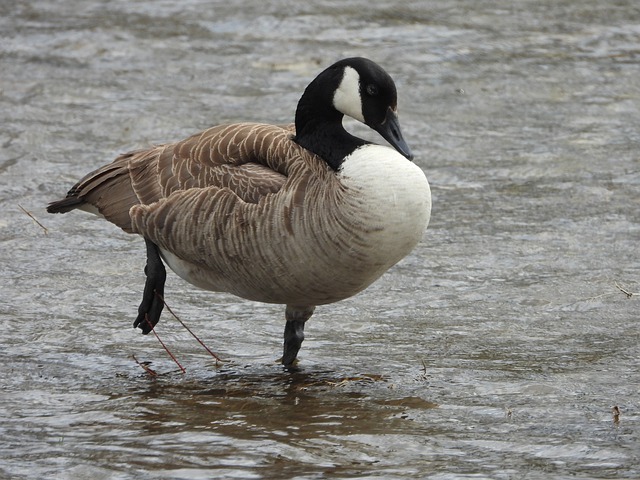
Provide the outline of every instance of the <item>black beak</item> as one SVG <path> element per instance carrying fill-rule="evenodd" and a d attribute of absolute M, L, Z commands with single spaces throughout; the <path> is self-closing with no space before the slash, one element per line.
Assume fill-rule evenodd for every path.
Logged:
<path fill-rule="evenodd" d="M 408 145 L 403 137 L 397 115 L 391 108 L 389 108 L 385 118 L 381 124 L 371 127 L 375 130 L 386 140 L 400 153 L 408 159 L 413 161 L 413 155 Z"/>

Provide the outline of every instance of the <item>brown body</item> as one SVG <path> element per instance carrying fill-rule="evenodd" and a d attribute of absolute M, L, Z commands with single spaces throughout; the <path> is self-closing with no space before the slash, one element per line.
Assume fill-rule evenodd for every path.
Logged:
<path fill-rule="evenodd" d="M 64 211 L 67 207 L 94 210 L 127 232 L 138 234 L 158 245 L 163 258 L 176 273 L 194 285 L 213 291 L 224 291 L 255 301 L 309 306 L 330 303 L 352 296 L 368 286 L 413 248 L 424 228 L 424 219 L 415 225 L 415 232 L 400 251 L 395 244 L 399 236 L 386 236 L 381 213 L 355 186 L 335 172 L 321 159 L 292 141 L 292 128 L 258 124 L 237 124 L 212 128 L 180 142 L 124 155 L 81 180 L 70 192 L 68 198 L 51 205 L 50 210 Z M 416 204 L 399 206 L 398 211 L 424 209 L 427 200 L 421 196 Z M 396 195 L 396 188 L 391 183 L 386 189 L 389 204 Z M 419 171 L 412 163 L 404 162 Z"/>

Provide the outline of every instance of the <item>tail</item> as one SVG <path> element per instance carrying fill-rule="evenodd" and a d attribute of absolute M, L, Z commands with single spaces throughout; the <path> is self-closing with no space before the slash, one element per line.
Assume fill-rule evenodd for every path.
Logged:
<path fill-rule="evenodd" d="M 96 195 L 100 197 L 100 190 L 110 186 L 111 182 L 128 173 L 127 166 L 123 160 L 129 159 L 128 155 L 122 155 L 112 163 L 91 172 L 84 177 L 71 188 L 63 199 L 52 202 L 47 206 L 47 213 L 66 213 L 87 204 L 94 204 Z M 93 205 L 94 207 L 99 208 L 99 205 Z"/>
<path fill-rule="evenodd" d="M 73 186 L 68 192 L 65 198 L 50 203 L 47 207 L 47 213 L 65 213 L 75 209 L 79 209 L 93 213 L 99 214 L 126 231 L 131 232 L 131 221 L 128 213 L 131 206 L 140 202 L 132 186 L 130 160 L 138 154 L 147 152 L 132 152 L 120 156 L 110 164 L 104 166 L 88 174 Z M 154 152 L 150 150 L 149 157 Z M 145 167 L 145 161 L 141 165 Z"/>
<path fill-rule="evenodd" d="M 66 213 L 79 207 L 84 203 L 79 197 L 75 196 L 68 195 L 66 198 L 49 203 L 46 209 L 48 213 Z"/>

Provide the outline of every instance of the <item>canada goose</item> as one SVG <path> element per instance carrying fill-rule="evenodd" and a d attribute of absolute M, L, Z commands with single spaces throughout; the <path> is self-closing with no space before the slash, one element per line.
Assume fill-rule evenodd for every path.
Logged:
<path fill-rule="evenodd" d="M 149 334 L 158 321 L 164 305 L 165 263 L 178 275 L 195 286 L 208 290 L 228 292 L 249 300 L 286 305 L 283 365 L 292 367 L 304 338 L 304 326 L 318 305 L 339 301 L 362 291 L 412 250 L 424 233 L 430 217 L 431 198 L 429 185 L 423 171 L 411 161 L 412 155 L 398 125 L 396 87 L 390 76 L 377 64 L 365 58 L 347 58 L 325 69 L 308 85 L 297 106 L 294 125 L 284 126 L 250 123 L 216 126 L 181 141 L 124 154 L 81 179 L 63 199 L 48 204 L 49 213 L 64 213 L 76 208 L 98 214 L 127 232 L 141 235 L 145 239 L 147 256 L 145 289 L 134 326 Z M 346 114 L 380 133 L 395 149 L 367 142 L 346 132 L 341 122 Z"/>

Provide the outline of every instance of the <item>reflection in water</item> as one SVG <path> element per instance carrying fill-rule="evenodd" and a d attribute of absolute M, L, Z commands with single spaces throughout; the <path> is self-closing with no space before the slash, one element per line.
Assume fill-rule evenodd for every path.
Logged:
<path fill-rule="evenodd" d="M 385 381 L 368 377 L 344 378 L 328 372 L 299 373 L 291 374 L 277 368 L 252 372 L 221 372 L 209 378 L 193 378 L 176 373 L 161 377 L 119 377 L 124 383 L 117 392 L 85 398 L 83 394 L 58 394 L 45 401 L 33 396 L 23 400 L 49 412 L 56 420 L 46 421 L 38 416 L 22 418 L 20 424 L 35 422 L 46 426 L 42 440 L 51 445 L 47 452 L 32 455 L 29 460 L 36 466 L 55 455 L 62 461 L 76 464 L 76 457 L 91 459 L 87 453 L 99 449 L 100 464 L 109 465 L 112 472 L 134 468 L 143 468 L 159 475 L 186 477 L 215 466 L 219 474 L 244 474 L 257 468 L 266 476 L 276 478 L 284 471 L 309 468 L 345 469 L 382 462 L 387 453 L 377 453 L 380 435 L 405 435 L 410 413 L 432 408 L 435 404 L 416 398 L 388 400 L 380 398 L 376 383 Z M 96 385 L 98 392 L 108 385 Z"/>
<path fill-rule="evenodd" d="M 298 373 L 279 372 L 275 374 L 261 371 L 250 375 L 232 372 L 220 374 L 210 379 L 166 385 L 161 382 L 148 383 L 146 390 L 137 392 L 141 405 L 146 406 L 144 418 L 152 429 L 158 414 L 163 420 L 154 425 L 162 430 L 164 425 L 189 424 L 190 428 L 212 430 L 227 436 L 243 439 L 269 439 L 280 442 L 285 436 L 291 439 L 313 438 L 318 435 L 346 435 L 355 432 L 370 434 L 391 433 L 394 429 L 395 417 L 410 408 L 424 409 L 437 407 L 433 403 L 417 398 L 382 399 L 369 396 L 365 392 L 376 380 L 366 376 L 347 378 L 336 376 L 330 372 Z M 156 398 L 162 398 L 164 402 L 171 402 L 171 408 L 154 409 L 153 405 Z M 237 425 L 244 425 L 240 431 Z"/>

